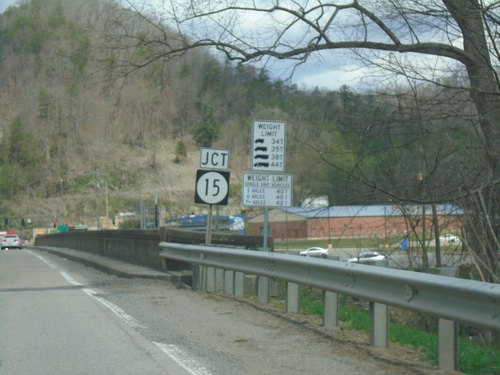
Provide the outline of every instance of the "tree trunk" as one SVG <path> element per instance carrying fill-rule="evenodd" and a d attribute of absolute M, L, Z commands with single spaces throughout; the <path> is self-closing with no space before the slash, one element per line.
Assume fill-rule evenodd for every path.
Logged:
<path fill-rule="evenodd" d="M 500 100 L 498 83 L 491 62 L 481 11 L 481 7 L 478 0 L 442 0 L 457 23 L 462 32 L 464 43 L 464 50 L 469 57 L 464 63 L 468 73 L 471 90 L 471 95 L 479 116 L 479 125 L 477 129 L 478 135 L 484 144 L 484 151 L 488 175 L 483 184 L 483 190 L 472 195 L 474 202 L 470 202 L 473 207 L 482 196 L 487 197 L 484 203 L 482 212 L 475 212 L 475 222 L 471 225 L 480 225 L 485 222 L 490 222 L 491 225 L 478 228 L 474 231 L 469 241 L 476 253 L 484 252 L 488 254 L 488 263 L 493 263 L 500 233 L 500 224 L 498 220 L 493 221 L 500 209 L 500 203 L 498 199 L 500 192 L 494 181 L 498 178 L 498 171 L 500 164 L 499 148 Z M 489 275 L 486 281 L 491 281 L 495 278 L 492 270 L 483 266 L 481 270 L 485 275 Z"/>
<path fill-rule="evenodd" d="M 435 243 L 436 265 L 437 268 L 442 268 L 441 253 L 440 232 L 439 224 L 436 205 L 434 202 L 432 205 L 432 213 L 433 219 L 432 219 L 434 231 Z"/>
<path fill-rule="evenodd" d="M 477 0 L 442 0 L 461 29 L 464 41 L 464 50 L 469 57 L 465 63 L 469 78 L 471 89 L 471 96 L 477 109 L 480 119 L 479 133 L 485 144 L 488 158 L 492 172 L 495 173 L 499 164 L 498 145 L 498 124 L 500 124 L 500 100 L 498 84 L 494 70 L 491 64 L 489 51 L 483 23 L 481 16 L 481 8 Z"/>

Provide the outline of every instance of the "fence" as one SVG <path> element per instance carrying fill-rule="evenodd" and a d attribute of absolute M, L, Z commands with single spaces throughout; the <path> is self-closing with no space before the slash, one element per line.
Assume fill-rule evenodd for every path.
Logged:
<path fill-rule="evenodd" d="M 302 257 L 284 254 L 249 251 L 211 246 L 189 245 L 166 242 L 160 242 L 160 257 L 200 265 L 199 288 L 203 290 L 215 290 L 217 285 L 223 285 L 223 292 L 240 296 L 244 294 L 245 274 L 258 275 L 258 302 L 269 303 L 269 279 L 275 279 L 287 281 L 286 302 L 286 312 L 299 312 L 299 285 L 304 285 L 324 290 L 324 303 L 323 322 L 325 326 L 338 326 L 338 316 L 339 294 L 351 296 L 369 302 L 370 330 L 370 344 L 376 346 L 388 346 L 388 306 L 393 306 L 438 317 L 438 365 L 441 370 L 458 370 L 458 323 L 500 331 L 500 285 L 428 274 L 349 263 Z"/>

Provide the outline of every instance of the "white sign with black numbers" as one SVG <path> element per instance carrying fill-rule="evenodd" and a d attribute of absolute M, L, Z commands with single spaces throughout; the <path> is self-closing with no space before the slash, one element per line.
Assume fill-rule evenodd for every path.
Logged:
<path fill-rule="evenodd" d="M 290 174 L 278 174 L 256 173 L 245 173 L 244 176 L 243 186 L 242 203 L 245 206 L 268 207 L 292 207 L 292 202 L 293 176 Z"/>
<path fill-rule="evenodd" d="M 285 137 L 286 123 L 284 122 L 261 120 L 256 120 L 253 124 L 252 157 L 251 168 L 255 171 L 267 171 L 271 172 L 276 171 L 285 171 Z"/>
<path fill-rule="evenodd" d="M 226 171 L 217 171 L 197 170 L 196 183 L 195 203 L 199 203 L 213 205 L 227 205 L 228 201 L 230 172 Z"/>

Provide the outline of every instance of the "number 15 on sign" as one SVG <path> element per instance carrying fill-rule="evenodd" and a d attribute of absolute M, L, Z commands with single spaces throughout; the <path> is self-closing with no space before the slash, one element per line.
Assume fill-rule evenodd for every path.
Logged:
<path fill-rule="evenodd" d="M 199 203 L 213 205 L 227 205 L 228 201 L 229 183 L 230 173 L 227 171 L 217 171 L 197 170 L 196 184 L 195 203 Z"/>

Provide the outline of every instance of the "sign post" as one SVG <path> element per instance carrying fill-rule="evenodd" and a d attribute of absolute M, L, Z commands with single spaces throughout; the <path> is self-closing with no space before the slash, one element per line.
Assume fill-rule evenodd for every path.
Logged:
<path fill-rule="evenodd" d="M 229 151 L 225 149 L 205 148 L 201 148 L 200 157 L 200 168 L 205 168 L 205 170 L 201 169 L 197 171 L 196 179 L 195 198 L 195 203 L 208 204 L 209 208 L 207 219 L 206 244 L 211 244 L 212 227 L 213 205 L 227 205 L 228 203 L 230 174 L 228 170 L 229 166 Z"/>
<path fill-rule="evenodd" d="M 284 172 L 285 168 L 285 150 L 286 146 L 285 142 L 286 122 L 281 121 L 263 120 L 255 120 L 253 124 L 251 169 L 254 171 L 267 172 L 265 173 L 250 173 L 244 174 L 244 181 L 242 199 L 242 204 L 246 206 L 251 206 L 264 207 L 264 228 L 263 232 L 264 240 L 263 246 L 265 251 L 268 249 L 267 238 L 269 234 L 268 213 L 268 207 L 287 207 L 291 206 L 292 198 L 292 175 L 288 174 L 272 174 L 272 172 Z"/>
<path fill-rule="evenodd" d="M 209 205 L 209 211 L 207 217 L 207 227 L 205 244 L 208 245 L 212 244 L 211 243 L 212 233 L 212 220 L 213 212 L 212 205 Z"/>
<path fill-rule="evenodd" d="M 263 247 L 266 251 L 268 247 L 269 226 L 268 220 L 268 207 L 290 207 L 292 204 L 292 199 L 293 175 L 289 174 L 251 173 L 245 173 L 243 183 L 242 205 L 251 206 L 264 207 L 264 231 L 263 235 L 264 239 Z"/>
<path fill-rule="evenodd" d="M 214 171 L 198 170 L 196 178 L 195 203 L 200 203 L 209 205 L 206 239 L 207 246 L 211 243 L 212 219 L 212 205 L 227 205 L 229 193 L 229 183 L 230 175 L 229 171 Z"/>

